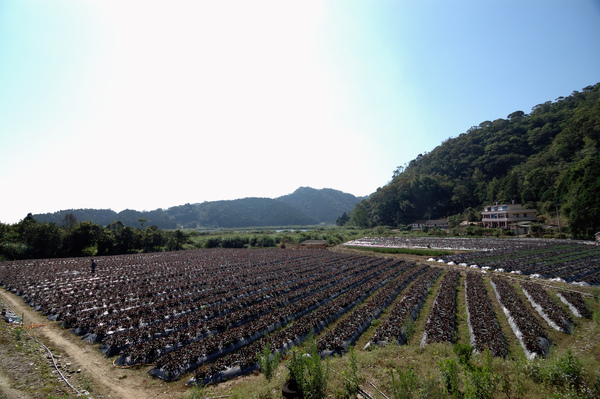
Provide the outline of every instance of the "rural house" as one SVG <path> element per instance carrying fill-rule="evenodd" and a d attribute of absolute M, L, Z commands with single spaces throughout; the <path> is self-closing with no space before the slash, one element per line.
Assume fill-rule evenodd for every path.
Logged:
<path fill-rule="evenodd" d="M 514 230 L 516 234 L 526 234 L 532 222 L 537 222 L 536 209 L 523 209 L 521 204 L 505 204 L 499 205 L 497 202 L 495 205 L 485 206 L 482 212 L 482 223 L 484 227 L 491 228 L 501 228 Z"/>

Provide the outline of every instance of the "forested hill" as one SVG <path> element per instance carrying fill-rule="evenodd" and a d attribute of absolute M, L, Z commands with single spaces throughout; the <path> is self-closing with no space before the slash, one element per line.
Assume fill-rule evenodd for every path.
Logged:
<path fill-rule="evenodd" d="M 276 199 L 294 207 L 302 212 L 315 218 L 321 222 L 328 224 L 334 224 L 339 217 L 344 213 L 349 213 L 357 203 L 364 199 L 342 191 L 326 188 L 320 190 L 308 187 L 299 187 L 294 193 L 279 197 Z"/>
<path fill-rule="evenodd" d="M 556 208 L 560 213 L 560 218 L 574 237 L 591 239 L 594 233 L 600 230 L 600 83 L 574 92 L 570 96 L 535 105 L 529 114 L 522 111 L 513 112 L 504 119 L 485 121 L 454 138 L 450 138 L 430 152 L 419 156 L 406 166 L 395 171 L 391 181 L 371 195 L 370 199 L 361 202 L 351 213 L 351 221 L 359 225 L 381 225 L 396 226 L 408 223 L 416 219 L 439 218 L 481 210 L 483 205 L 496 202 L 507 203 L 513 200 L 538 209 L 538 216 L 556 219 Z"/>
<path fill-rule="evenodd" d="M 355 204 L 361 200 L 353 195 L 330 189 L 317 190 L 303 186 L 293 193 L 276 199 L 264 198 L 247 198 L 224 201 L 216 201 L 184 205 L 150 211 L 125 210 L 118 213 L 109 209 L 91 209 L 63 210 L 59 212 L 33 215 L 38 222 L 52 222 L 61 226 L 67 215 L 72 214 L 79 221 L 90 221 L 96 224 L 106 226 L 116 221 L 120 221 L 126 226 L 136 227 L 155 226 L 162 229 L 187 228 L 222 228 L 315 225 L 320 223 L 331 224 L 345 212 L 349 213 Z"/>

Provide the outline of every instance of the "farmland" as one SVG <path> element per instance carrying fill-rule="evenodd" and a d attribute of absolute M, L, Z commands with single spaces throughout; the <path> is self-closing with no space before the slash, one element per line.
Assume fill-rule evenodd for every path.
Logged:
<path fill-rule="evenodd" d="M 415 237 L 366 237 L 344 244 L 348 246 L 389 249 L 400 248 L 446 250 L 458 251 L 458 254 L 437 256 L 435 261 L 452 265 L 459 265 L 472 268 L 529 276 L 533 278 L 550 279 L 581 285 L 600 285 L 600 247 L 585 241 L 570 241 L 546 239 L 526 239 L 460 238 Z"/>
<path fill-rule="evenodd" d="M 468 343 L 480 354 L 488 350 L 496 359 L 550 357 L 553 351 L 567 349 L 574 336 L 594 325 L 591 319 L 596 311 L 585 288 L 558 282 L 540 285 L 543 280 L 509 271 L 522 269 L 532 274 L 541 270 L 506 263 L 504 272 L 494 272 L 502 262 L 500 258 L 485 256 L 496 248 L 508 251 L 506 243 L 442 241 L 419 238 L 424 246 L 473 251 L 450 256 L 442 263 L 438 259 L 416 263 L 394 256 L 370 256 L 354 251 L 332 251 L 312 249 L 228 249 L 196 250 L 96 258 L 97 268 L 92 274 L 89 258 L 77 258 L 4 262 L 0 264 L 0 283 L 6 290 L 18 295 L 31 307 L 93 345 L 118 368 L 142 368 L 154 378 L 168 382 L 185 381 L 195 384 L 213 384 L 255 372 L 258 368 L 257 355 L 267 350 L 283 355 L 312 339 L 322 356 L 343 355 L 353 346 L 363 357 L 382 355 L 394 348 L 437 348 L 441 345 Z M 557 253 L 549 244 L 532 241 L 532 246 L 515 241 L 519 249 L 512 252 L 528 254 L 524 259 L 543 259 L 527 265 L 539 264 L 549 270 L 548 259 Z M 560 267 L 563 280 L 594 282 L 596 265 L 573 266 L 576 277 L 566 275 L 566 267 Z M 497 267 L 457 266 L 466 262 L 468 255 L 483 265 L 486 258 Z M 598 253 L 583 251 L 578 264 Z M 388 239 L 377 239 L 378 244 L 392 245 Z"/>

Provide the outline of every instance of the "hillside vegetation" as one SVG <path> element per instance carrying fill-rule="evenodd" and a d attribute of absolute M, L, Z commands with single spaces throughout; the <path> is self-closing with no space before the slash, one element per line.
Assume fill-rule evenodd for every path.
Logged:
<path fill-rule="evenodd" d="M 513 112 L 504 119 L 485 121 L 454 138 L 450 138 L 428 153 L 420 155 L 404 167 L 400 167 L 394 172 L 392 180 L 358 205 L 351 213 L 351 223 L 361 226 L 399 226 L 417 219 L 434 219 L 470 213 L 474 217 L 484 204 L 517 202 L 536 209 L 544 222 L 557 224 L 557 209 L 563 226 L 573 237 L 590 239 L 600 228 L 600 203 L 597 196 L 600 188 L 600 83 L 574 92 L 570 96 L 535 105 L 529 114 L 522 111 Z"/>
<path fill-rule="evenodd" d="M 345 212 L 349 212 L 354 206 L 357 203 L 363 199 L 342 191 L 326 188 L 318 190 L 310 187 L 300 187 L 293 193 L 278 198 L 276 199 L 288 204 L 302 212 L 315 218 L 321 223 L 334 224 L 339 217 Z"/>
<path fill-rule="evenodd" d="M 362 198 L 333 189 L 315 189 L 307 187 L 300 187 L 293 193 L 273 199 L 269 198 L 248 198 L 206 202 L 176 206 L 166 209 L 158 209 L 150 211 L 124 210 L 118 213 L 109 209 L 79 209 L 63 210 L 51 213 L 33 215 L 36 221 L 54 223 L 60 226 L 67 215 L 73 214 L 78 221 L 86 221 L 105 226 L 117 221 L 128 227 L 140 227 L 141 223 L 150 226 L 156 226 L 160 229 L 191 228 L 209 229 L 226 228 L 317 225 L 322 223 L 332 225 L 340 215 L 351 210 Z"/>

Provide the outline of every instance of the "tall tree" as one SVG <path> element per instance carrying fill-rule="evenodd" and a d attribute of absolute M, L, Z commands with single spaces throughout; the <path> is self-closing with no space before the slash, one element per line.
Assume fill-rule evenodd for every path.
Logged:
<path fill-rule="evenodd" d="M 61 223 L 62 227 L 68 232 L 72 231 L 72 229 L 76 227 L 78 223 L 77 219 L 73 213 L 67 213 L 64 217 Z"/>

